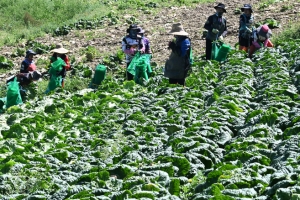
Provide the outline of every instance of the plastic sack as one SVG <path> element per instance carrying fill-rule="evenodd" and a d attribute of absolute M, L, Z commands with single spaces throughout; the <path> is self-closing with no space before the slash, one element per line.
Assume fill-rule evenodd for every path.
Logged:
<path fill-rule="evenodd" d="M 54 90 L 58 87 L 61 87 L 62 85 L 62 77 L 60 76 L 52 75 L 49 81 L 48 86 L 46 93 L 47 93 Z"/>
<path fill-rule="evenodd" d="M 223 43 L 218 41 L 214 41 L 212 44 L 212 50 L 211 59 L 214 60 L 221 62 L 219 61 L 225 61 L 229 52 L 230 52 L 231 48 L 232 47 L 228 44 Z"/>
<path fill-rule="evenodd" d="M 149 79 L 149 74 L 152 73 L 152 69 L 150 63 L 151 58 L 151 54 L 141 54 L 138 52 L 134 57 L 131 62 L 127 69 L 128 72 L 134 76 L 134 79 L 136 83 L 140 83 L 140 79 L 142 78 L 146 80 L 147 82 Z"/>
<path fill-rule="evenodd" d="M 21 104 L 23 103 L 22 100 L 20 93 L 19 83 L 18 83 L 16 78 L 15 77 L 14 81 L 8 83 L 8 86 L 6 100 L 6 108 L 8 108 L 15 105 Z"/>
<path fill-rule="evenodd" d="M 218 51 L 218 53 L 215 59 L 216 60 L 220 62 L 221 61 L 225 61 L 229 52 L 230 52 L 231 48 L 231 46 L 223 43 L 220 47 Z"/>
<path fill-rule="evenodd" d="M 48 87 L 45 93 L 52 91 L 58 87 L 61 87 L 62 85 L 62 77 L 59 75 L 58 75 L 62 70 L 65 65 L 66 65 L 65 62 L 61 58 L 57 58 L 57 60 L 56 61 L 51 63 L 51 67 L 49 71 L 50 77 L 51 77 L 48 84 Z"/>
<path fill-rule="evenodd" d="M 106 70 L 107 70 L 106 66 L 100 64 L 96 66 L 95 72 L 89 87 L 92 88 L 94 88 L 100 85 L 101 83 L 105 78 L 106 74 Z"/>
<path fill-rule="evenodd" d="M 217 54 L 218 56 L 219 49 L 219 45 L 218 41 L 214 41 L 213 40 L 212 45 L 211 60 L 216 60 Z"/>
<path fill-rule="evenodd" d="M 50 75 L 57 75 L 61 70 L 62 72 L 63 67 L 67 65 L 66 64 L 62 59 L 58 57 L 56 61 L 52 62 L 51 65 L 49 72 Z"/>

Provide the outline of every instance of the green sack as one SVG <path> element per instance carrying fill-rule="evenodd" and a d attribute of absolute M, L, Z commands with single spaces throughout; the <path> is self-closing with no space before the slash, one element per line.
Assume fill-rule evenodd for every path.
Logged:
<path fill-rule="evenodd" d="M 232 47 L 228 44 L 224 44 L 224 42 L 220 47 L 218 51 L 218 53 L 215 59 L 215 60 L 220 62 L 221 61 L 225 61 L 229 52 L 230 52 L 231 48 Z"/>
<path fill-rule="evenodd" d="M 152 74 L 152 69 L 150 63 L 151 58 L 151 54 L 141 54 L 138 52 L 134 57 L 131 62 L 127 69 L 127 71 L 133 75 L 136 83 L 140 83 L 140 79 L 142 78 L 146 80 L 147 81 L 149 80 L 149 76 L 151 72 Z"/>
<path fill-rule="evenodd" d="M 6 108 L 8 108 L 15 105 L 21 104 L 23 103 L 22 100 L 20 93 L 19 82 L 18 84 L 17 79 L 16 77 L 13 79 L 15 80 L 8 83 L 8 87 L 6 99 Z"/>
<path fill-rule="evenodd" d="M 60 87 L 62 83 L 62 77 L 57 75 L 58 73 L 62 71 L 63 67 L 67 65 L 66 64 L 65 61 L 58 57 L 57 60 L 51 63 L 51 67 L 49 71 L 49 73 L 51 77 L 49 81 L 48 87 L 45 93 L 52 91 L 58 87 Z"/>
<path fill-rule="evenodd" d="M 217 54 L 218 56 L 219 48 L 219 42 L 218 41 L 214 41 L 213 40 L 212 45 L 211 60 L 216 60 Z"/>
<path fill-rule="evenodd" d="M 93 85 L 97 86 L 101 84 L 101 83 L 105 78 L 106 74 L 106 70 L 107 70 L 106 66 L 102 65 L 99 64 L 98 66 L 97 64 L 94 75 L 92 79 L 91 85 L 93 86 Z"/>
<path fill-rule="evenodd" d="M 231 46 L 228 44 L 224 44 L 223 42 L 217 41 L 213 41 L 212 46 L 212 50 L 211 59 L 214 60 L 221 62 L 219 61 L 225 61 L 230 50 L 231 50 Z"/>
<path fill-rule="evenodd" d="M 66 64 L 65 61 L 58 57 L 56 61 L 52 62 L 51 65 L 49 72 L 50 75 L 57 75 L 61 70 L 62 72 L 63 67 L 67 65 Z"/>
<path fill-rule="evenodd" d="M 192 47 L 190 47 L 190 53 L 189 58 L 191 66 L 193 63 L 193 56 Z"/>
<path fill-rule="evenodd" d="M 62 77 L 60 76 L 52 75 L 49 81 L 48 86 L 46 93 L 47 93 L 54 90 L 58 87 L 61 87 L 62 81 Z"/>

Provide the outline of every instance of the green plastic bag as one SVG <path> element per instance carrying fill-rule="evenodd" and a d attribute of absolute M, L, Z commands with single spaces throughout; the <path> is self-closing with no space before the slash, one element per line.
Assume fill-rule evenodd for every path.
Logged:
<path fill-rule="evenodd" d="M 62 77 L 60 76 L 52 75 L 49 81 L 48 86 L 46 93 L 47 93 L 56 89 L 56 88 L 61 86 L 62 81 Z"/>
<path fill-rule="evenodd" d="M 51 62 L 51 67 L 49 71 L 49 73 L 51 77 L 49 81 L 48 87 L 45 93 L 52 91 L 58 87 L 60 87 L 62 83 L 62 77 L 57 75 L 58 73 L 62 71 L 63 67 L 67 65 L 66 64 L 62 59 L 58 57 L 56 61 L 52 63 Z"/>
<path fill-rule="evenodd" d="M 211 59 L 214 60 L 221 62 L 219 61 L 225 61 L 230 50 L 231 50 L 231 46 L 228 44 L 222 43 L 224 42 L 217 41 L 213 41 L 212 46 L 212 50 Z"/>
<path fill-rule="evenodd" d="M 6 99 L 6 108 L 8 108 L 15 105 L 21 104 L 23 103 L 22 100 L 20 93 L 19 82 L 18 84 L 17 79 L 16 77 L 13 79 L 15 80 L 8 83 L 8 87 Z"/>
<path fill-rule="evenodd" d="M 218 41 L 214 41 L 213 40 L 212 45 L 211 60 L 216 60 L 217 54 L 218 56 L 219 48 L 219 42 Z"/>
<path fill-rule="evenodd" d="M 193 56 L 192 47 L 190 47 L 190 54 L 189 57 L 191 66 L 192 65 L 194 60 L 193 61 Z"/>
<path fill-rule="evenodd" d="M 51 67 L 49 71 L 49 74 L 52 75 L 57 75 L 61 70 L 62 72 L 63 67 L 67 65 L 66 64 L 65 61 L 58 57 L 56 61 L 51 63 Z"/>
<path fill-rule="evenodd" d="M 90 88 L 94 88 L 100 85 L 101 83 L 105 78 L 106 74 L 106 70 L 107 70 L 106 66 L 99 64 L 98 66 L 97 64 L 94 75 L 90 84 Z"/>
<path fill-rule="evenodd" d="M 218 62 L 222 61 L 225 61 L 230 50 L 231 50 L 231 46 L 229 44 L 225 44 L 223 43 L 218 50 L 217 56 L 216 56 L 215 60 L 220 61 Z"/>
<path fill-rule="evenodd" d="M 141 54 L 138 52 L 134 57 L 131 62 L 127 69 L 127 71 L 133 75 L 134 77 L 135 82 L 139 84 L 141 79 L 142 78 L 146 80 L 147 81 L 149 80 L 149 76 L 151 72 L 152 74 L 152 69 L 150 63 L 151 58 L 151 54 Z"/>

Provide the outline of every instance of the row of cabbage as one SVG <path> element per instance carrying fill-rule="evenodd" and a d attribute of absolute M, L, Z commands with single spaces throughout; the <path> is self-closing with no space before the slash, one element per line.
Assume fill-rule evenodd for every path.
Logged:
<path fill-rule="evenodd" d="M 233 127 L 233 131 L 234 137 L 226 143 L 224 155 L 221 165 L 215 165 L 214 170 L 206 173 L 207 180 L 197 186 L 194 199 L 221 199 L 225 196 L 229 199 L 299 199 L 300 195 L 299 178 L 298 179 L 299 169 L 298 165 L 299 155 L 299 145 L 298 140 L 299 126 L 298 122 L 299 114 L 298 83 L 297 76 L 298 66 L 296 57 L 298 48 L 294 42 L 284 44 L 276 49 L 266 49 L 257 54 L 251 63 L 245 60 L 234 67 L 231 63 L 236 61 L 229 59 L 228 63 L 224 65 L 225 70 L 222 73 L 226 74 L 226 80 L 229 80 L 231 89 L 221 95 L 228 94 L 232 97 L 238 97 L 237 105 L 240 111 L 237 126 Z M 237 79 L 240 70 L 244 73 L 241 79 Z M 226 82 L 223 82 L 221 88 L 226 88 Z M 240 89 L 237 95 L 235 87 Z M 225 101 L 221 98 L 221 105 Z M 241 88 L 247 88 L 245 91 Z M 229 78 L 231 74 L 233 78 Z"/>
<path fill-rule="evenodd" d="M 63 91 L 44 97 L 40 97 L 21 106 L 15 106 L 8 109 L 6 114 L 0 115 L 0 120 L 7 125 L 0 128 L 2 138 L 0 142 L 1 162 L 0 189 L 3 199 L 75 199 L 81 198 L 104 199 L 144 198 L 157 199 L 173 199 L 188 198 L 193 192 L 190 181 L 201 169 L 211 169 L 218 159 L 203 155 L 205 151 L 203 145 L 210 146 L 217 155 L 221 150 L 214 141 L 200 134 L 193 134 L 193 130 L 199 126 L 199 116 L 204 113 L 205 99 L 210 97 L 214 90 L 213 83 L 217 81 L 217 77 L 220 70 L 218 63 L 211 63 L 207 65 L 204 61 L 196 63 L 194 75 L 189 79 L 189 86 L 198 85 L 202 87 L 170 87 L 161 74 L 160 69 L 156 70 L 158 74 L 145 86 L 136 85 L 132 82 L 123 82 L 112 77 L 108 78 L 98 91 L 86 90 L 73 94 Z"/>
<path fill-rule="evenodd" d="M 187 87 L 168 86 L 159 69 L 155 69 L 157 74 L 144 87 L 110 77 L 100 87 L 98 91 L 86 90 L 73 94 L 64 91 L 44 97 L 39 97 L 19 107 L 11 107 L 6 114 L 0 116 L 0 120 L 7 125 L 0 128 L 2 139 L 0 139 L 0 192 L 2 199 L 141 199 L 239 199 L 298 198 L 298 154 L 297 131 L 299 114 L 297 108 L 298 67 L 296 63 L 297 44 L 287 44 L 276 49 L 261 51 L 255 58 L 253 63 L 240 52 L 233 52 L 228 61 L 221 64 L 214 62 L 199 61 L 195 63 L 193 73 L 187 80 Z M 290 53 L 285 53 L 288 48 L 293 49 Z"/>

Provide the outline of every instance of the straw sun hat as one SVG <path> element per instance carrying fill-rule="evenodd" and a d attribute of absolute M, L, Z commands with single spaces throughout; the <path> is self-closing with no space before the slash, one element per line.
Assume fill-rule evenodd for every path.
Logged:
<path fill-rule="evenodd" d="M 176 35 L 184 36 L 188 36 L 188 33 L 184 31 L 183 27 L 181 23 L 176 23 L 172 25 L 172 28 L 170 32 L 169 33 L 169 34 Z"/>
<path fill-rule="evenodd" d="M 49 52 L 52 52 L 60 54 L 65 54 L 69 52 L 67 49 L 63 48 L 63 45 L 60 43 L 59 43 L 55 46 L 57 47 Z"/>

